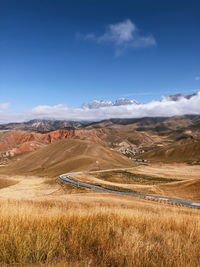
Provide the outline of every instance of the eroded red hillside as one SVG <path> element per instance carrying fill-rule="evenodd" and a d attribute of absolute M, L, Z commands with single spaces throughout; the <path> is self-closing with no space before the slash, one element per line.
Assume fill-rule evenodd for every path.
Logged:
<path fill-rule="evenodd" d="M 72 130 L 58 130 L 48 133 L 43 134 L 39 133 L 20 131 L 12 131 L 8 132 L 1 136 L 0 141 L 0 152 L 5 153 L 6 156 L 13 156 L 17 154 L 21 154 L 27 152 L 33 151 L 38 149 L 44 146 L 45 145 L 52 143 L 58 140 L 71 139 L 71 138 L 78 139 L 85 139 L 96 142 L 104 145 L 104 141 L 98 136 L 101 134 L 101 130 L 76 130 L 70 129 Z"/>

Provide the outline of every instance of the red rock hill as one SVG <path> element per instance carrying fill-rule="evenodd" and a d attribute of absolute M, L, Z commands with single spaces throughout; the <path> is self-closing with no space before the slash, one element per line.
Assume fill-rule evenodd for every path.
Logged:
<path fill-rule="evenodd" d="M 13 156 L 17 154 L 21 154 L 27 152 L 33 151 L 38 149 L 46 145 L 54 142 L 58 140 L 69 139 L 73 138 L 76 139 L 85 139 L 96 142 L 104 145 L 104 141 L 98 136 L 102 134 L 100 130 L 76 130 L 72 129 L 70 130 L 58 130 L 48 133 L 43 134 L 39 133 L 20 131 L 11 131 L 6 133 L 0 137 L 0 152 L 4 152 L 6 156 Z"/>

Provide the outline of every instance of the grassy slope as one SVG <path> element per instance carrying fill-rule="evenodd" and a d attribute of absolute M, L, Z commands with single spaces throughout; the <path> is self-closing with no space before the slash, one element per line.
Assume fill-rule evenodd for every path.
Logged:
<path fill-rule="evenodd" d="M 164 267 L 185 266 L 190 267 L 199 266 L 200 262 L 200 214 L 198 210 L 165 206 L 157 203 L 143 202 L 127 198 L 113 198 L 101 195 L 99 198 L 88 199 L 85 203 L 77 198 L 67 203 L 55 202 L 7 201 L 0 200 L 0 227 L 1 231 L 0 248 L 0 265 L 18 266 L 29 266 L 28 264 L 34 264 L 30 266 L 38 266 L 42 264 L 46 266 L 118 266 L 151 267 L 156 266 Z"/>
<path fill-rule="evenodd" d="M 128 167 L 133 165 L 132 161 L 123 156 L 100 145 L 89 141 L 78 140 L 74 140 L 66 140 L 58 141 L 36 151 L 23 156 L 18 161 L 13 164 L 8 168 L 1 169 L 1 172 L 9 174 L 31 174 L 45 176 L 56 176 L 65 172 L 80 170 L 102 169 L 106 168 L 123 167 Z"/>
<path fill-rule="evenodd" d="M 159 188 L 163 191 L 165 196 L 180 198 L 185 199 L 189 199 L 193 200 L 200 201 L 200 179 L 193 179 L 195 180 L 191 180 L 179 182 L 168 184 L 164 184 L 159 186 Z"/>

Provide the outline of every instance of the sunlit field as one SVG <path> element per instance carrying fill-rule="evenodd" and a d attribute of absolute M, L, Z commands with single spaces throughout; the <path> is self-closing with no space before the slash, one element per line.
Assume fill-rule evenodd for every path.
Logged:
<path fill-rule="evenodd" d="M 92 197 L 83 196 L 83 201 L 72 195 L 68 201 L 50 201 L 0 200 L 0 265 L 38 266 L 43 263 L 46 266 L 148 266 L 189 266 L 193 267 L 200 266 L 200 214 L 199 210 L 188 208 L 172 206 L 156 202 L 151 202 L 128 197 L 120 197 L 97 194 Z"/>
<path fill-rule="evenodd" d="M 0 0 L 0 267 L 200 267 L 200 52 L 200 0 L 182 1 L 143 1 L 120 0 L 114 1 L 74 0 Z"/>

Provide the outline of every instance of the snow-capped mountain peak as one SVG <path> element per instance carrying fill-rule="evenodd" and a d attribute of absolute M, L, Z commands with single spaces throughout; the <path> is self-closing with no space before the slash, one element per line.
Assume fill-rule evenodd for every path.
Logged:
<path fill-rule="evenodd" d="M 118 99 L 114 102 L 114 106 L 126 105 L 139 104 L 136 100 L 129 100 L 124 98 L 120 98 Z"/>
<path fill-rule="evenodd" d="M 111 101 L 103 100 L 97 101 L 99 100 L 94 100 L 87 104 L 83 104 L 81 107 L 84 109 L 96 109 L 104 107 L 116 106 L 129 105 L 137 104 L 139 103 L 135 100 L 129 100 L 124 98 L 121 98 L 117 99 L 117 100 L 113 102 Z"/>

